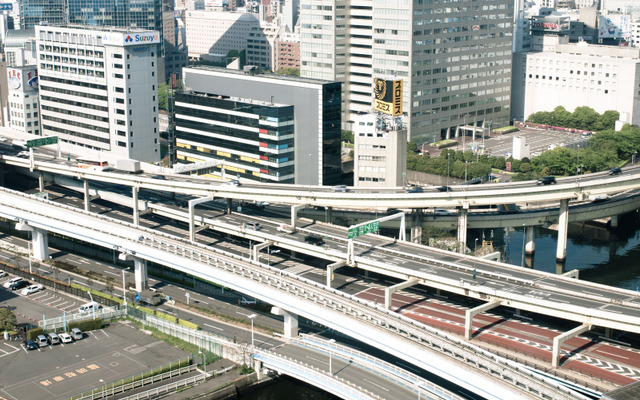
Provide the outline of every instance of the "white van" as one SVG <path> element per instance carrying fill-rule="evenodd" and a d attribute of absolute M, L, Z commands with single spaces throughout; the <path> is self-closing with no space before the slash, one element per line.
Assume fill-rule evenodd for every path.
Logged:
<path fill-rule="evenodd" d="M 71 335 L 75 340 L 79 340 L 83 339 L 83 335 L 82 331 L 78 328 L 73 328 L 71 331 Z"/>
<path fill-rule="evenodd" d="M 49 341 L 51 345 L 59 344 L 60 342 L 60 338 L 57 333 L 51 332 L 47 334 L 48 338 Z"/>
<path fill-rule="evenodd" d="M 95 302 L 90 302 L 80 306 L 79 311 L 82 313 L 87 313 L 91 312 L 96 311 L 102 308 L 102 306 L 98 303 L 94 301 Z"/>
<path fill-rule="evenodd" d="M 39 348 L 40 347 L 44 347 L 49 345 L 47 338 L 45 335 L 38 335 L 35 341 Z"/>
<path fill-rule="evenodd" d="M 23 280 L 22 279 L 22 277 L 15 277 L 11 279 L 4 283 L 4 288 L 8 288 L 16 282 Z"/>

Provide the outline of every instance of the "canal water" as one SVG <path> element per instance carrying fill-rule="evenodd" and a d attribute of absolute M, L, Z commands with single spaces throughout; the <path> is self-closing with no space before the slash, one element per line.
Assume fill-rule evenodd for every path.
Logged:
<path fill-rule="evenodd" d="M 502 253 L 503 261 L 517 265 L 523 264 L 534 269 L 553 273 L 578 269 L 580 279 L 632 290 L 640 290 L 640 226 L 637 213 L 625 215 L 619 228 L 611 231 L 602 226 L 592 225 L 570 225 L 567 246 L 567 258 L 564 265 L 556 265 L 557 231 L 548 229 L 536 228 L 535 249 L 534 257 L 523 257 L 523 229 L 469 230 L 470 243 L 475 243 L 476 237 L 480 247 L 483 240 L 492 242 L 494 249 Z M 315 400 L 333 400 L 338 398 L 321 390 L 293 379 L 287 378 L 242 397 L 243 400 L 271 400 L 292 399 Z"/>

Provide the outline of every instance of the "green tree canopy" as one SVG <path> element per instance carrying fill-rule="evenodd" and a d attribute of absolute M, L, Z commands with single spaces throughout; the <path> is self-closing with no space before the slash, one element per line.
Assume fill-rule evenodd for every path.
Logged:
<path fill-rule="evenodd" d="M 14 315 L 12 311 L 7 308 L 0 308 L 0 331 L 9 331 L 14 330 L 17 322 L 16 316 Z"/>

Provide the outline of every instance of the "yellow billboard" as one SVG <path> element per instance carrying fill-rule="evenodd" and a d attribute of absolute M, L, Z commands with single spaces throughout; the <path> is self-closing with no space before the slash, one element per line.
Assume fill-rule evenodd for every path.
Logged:
<path fill-rule="evenodd" d="M 375 78 L 374 84 L 375 104 L 374 109 L 383 113 L 395 116 L 402 115 L 403 112 L 402 107 L 403 80 L 387 80 L 379 78 Z"/>

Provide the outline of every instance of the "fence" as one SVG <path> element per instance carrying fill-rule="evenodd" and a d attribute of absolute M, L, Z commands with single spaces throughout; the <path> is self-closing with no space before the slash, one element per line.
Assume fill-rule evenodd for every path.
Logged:
<path fill-rule="evenodd" d="M 234 345 L 228 338 L 211 334 L 206 332 L 188 328 L 172 322 L 156 317 L 134 308 L 129 308 L 128 313 L 129 317 L 139 321 L 144 325 L 156 329 L 162 333 L 172 336 L 192 344 L 217 356 L 225 358 L 230 358 L 224 352 L 224 345 Z"/>
<path fill-rule="evenodd" d="M 100 318 L 104 321 L 109 321 L 115 318 L 127 317 L 127 310 L 123 307 L 118 307 L 111 308 L 103 308 L 95 311 L 95 318 L 93 312 L 81 313 L 71 313 L 67 315 L 66 313 L 61 317 L 39 320 L 37 325 L 47 331 L 67 330 L 67 324 L 71 322 L 88 320 Z"/>
<path fill-rule="evenodd" d="M 191 372 L 198 367 L 192 364 L 193 360 L 191 356 L 189 357 L 163 365 L 123 379 L 96 387 L 91 390 L 66 399 L 69 400 L 102 399 L 120 393 L 177 376 L 186 373 Z"/>
<path fill-rule="evenodd" d="M 200 374 L 182 380 L 167 384 L 157 388 L 152 389 L 133 395 L 122 398 L 120 400 L 134 400 L 156 398 L 154 397 L 173 392 L 176 392 L 179 388 L 195 384 L 196 383 L 205 380 L 205 374 Z"/>

